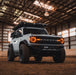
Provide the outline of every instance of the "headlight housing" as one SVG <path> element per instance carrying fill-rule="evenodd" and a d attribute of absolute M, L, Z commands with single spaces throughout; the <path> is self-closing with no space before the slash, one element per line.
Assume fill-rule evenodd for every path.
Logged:
<path fill-rule="evenodd" d="M 40 41 L 40 39 L 35 37 L 36 36 L 31 36 L 29 39 L 30 42 L 33 43 L 37 43 L 35 42 Z"/>
<path fill-rule="evenodd" d="M 58 39 L 60 40 L 56 40 L 62 44 L 64 43 L 64 39 L 62 38 Z"/>

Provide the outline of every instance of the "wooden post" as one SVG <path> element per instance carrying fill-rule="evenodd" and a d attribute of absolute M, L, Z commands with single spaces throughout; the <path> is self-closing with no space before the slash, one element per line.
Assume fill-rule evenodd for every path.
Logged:
<path fill-rule="evenodd" d="M 55 35 L 57 35 L 57 25 L 55 25 Z"/>
<path fill-rule="evenodd" d="M 3 50 L 3 33 L 4 25 L 2 23 L 2 52 Z"/>
<path fill-rule="evenodd" d="M 71 49 L 71 45 L 70 38 L 70 29 L 69 31 L 70 27 L 70 22 L 68 22 L 68 37 L 69 49 Z"/>

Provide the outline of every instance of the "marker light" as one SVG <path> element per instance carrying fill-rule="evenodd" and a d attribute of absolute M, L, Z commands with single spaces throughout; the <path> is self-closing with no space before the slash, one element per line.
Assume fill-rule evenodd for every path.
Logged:
<path fill-rule="evenodd" d="M 64 42 L 63 38 L 58 39 L 60 40 L 56 40 L 62 44 L 64 43 Z"/>

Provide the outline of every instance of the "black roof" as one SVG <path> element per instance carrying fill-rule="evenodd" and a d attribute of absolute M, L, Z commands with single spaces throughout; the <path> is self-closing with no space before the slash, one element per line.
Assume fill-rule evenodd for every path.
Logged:
<path fill-rule="evenodd" d="M 21 22 L 19 24 L 13 28 L 13 30 L 17 30 L 18 28 L 25 27 L 32 27 L 43 28 L 47 25 L 46 24 L 36 23 L 32 24 L 34 23 Z"/>

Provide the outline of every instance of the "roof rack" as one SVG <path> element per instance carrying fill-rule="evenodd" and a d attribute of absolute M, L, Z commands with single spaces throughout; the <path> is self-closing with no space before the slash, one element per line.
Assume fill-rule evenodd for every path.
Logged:
<path fill-rule="evenodd" d="M 18 24 L 18 25 L 13 28 L 13 30 L 16 30 L 22 27 L 32 27 L 43 28 L 47 25 L 46 24 L 36 23 L 32 24 L 34 23 L 21 22 Z"/>

